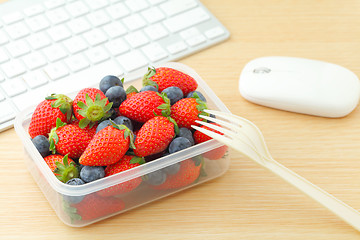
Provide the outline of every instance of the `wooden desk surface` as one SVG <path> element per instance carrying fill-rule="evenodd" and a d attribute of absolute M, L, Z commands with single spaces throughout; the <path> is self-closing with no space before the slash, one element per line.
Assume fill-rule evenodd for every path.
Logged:
<path fill-rule="evenodd" d="M 331 119 L 302 115 L 268 108 L 249 103 L 241 97 L 238 91 L 238 77 L 245 64 L 253 58 L 270 55 L 282 55 L 323 60 L 344 66 L 360 76 L 360 1 L 354 0 L 341 1 L 337 0 L 322 1 L 306 0 L 291 1 L 259 0 L 203 0 L 204 4 L 216 15 L 231 32 L 231 38 L 223 43 L 179 61 L 196 69 L 209 85 L 234 114 L 240 115 L 252 121 L 262 130 L 273 157 L 283 164 L 355 208 L 360 210 L 360 110 L 357 109 L 345 118 Z M 263 169 L 239 153 L 233 152 L 230 169 L 224 176 L 194 188 L 84 228 L 72 228 L 62 224 L 24 166 L 22 146 L 13 128 L 0 134 L 0 239 L 54 239 L 56 236 L 65 239 L 222 239 L 360 239 L 359 233 L 319 205 L 268 171 Z"/>

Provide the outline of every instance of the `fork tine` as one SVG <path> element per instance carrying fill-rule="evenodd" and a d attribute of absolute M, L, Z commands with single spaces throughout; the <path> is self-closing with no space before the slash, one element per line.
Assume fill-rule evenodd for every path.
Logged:
<path fill-rule="evenodd" d="M 228 136 L 228 137 L 235 138 L 237 137 L 237 132 L 241 131 L 239 130 L 241 129 L 233 124 L 217 119 L 205 116 L 200 115 L 200 117 L 204 117 L 203 118 L 214 122 L 215 123 L 219 124 L 220 126 L 215 125 L 207 122 L 201 121 L 195 121 L 200 124 L 208 127 L 218 131 Z M 230 128 L 228 129 L 224 128 L 223 126 Z M 234 130 L 235 129 L 238 131 L 231 131 Z M 231 130 L 229 129 L 233 129 Z"/>
<path fill-rule="evenodd" d="M 215 118 L 203 115 L 200 115 L 199 117 L 213 122 L 218 124 L 222 126 L 224 126 L 228 128 L 236 131 L 237 132 L 241 131 L 241 126 L 237 123 L 229 122 Z"/>
<path fill-rule="evenodd" d="M 192 129 L 193 128 L 211 137 L 216 140 L 217 140 L 222 143 L 231 147 L 236 148 L 236 144 L 235 146 L 234 141 L 227 137 L 214 132 L 207 129 L 202 128 L 197 126 L 192 125 Z"/>

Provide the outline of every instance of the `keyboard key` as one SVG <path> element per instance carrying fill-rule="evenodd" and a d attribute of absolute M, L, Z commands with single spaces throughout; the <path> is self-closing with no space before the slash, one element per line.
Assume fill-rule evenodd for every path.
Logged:
<path fill-rule="evenodd" d="M 147 22 L 152 23 L 154 23 L 163 20 L 165 18 L 165 14 L 157 7 L 153 7 L 151 8 L 150 8 L 141 12 L 141 14 Z"/>
<path fill-rule="evenodd" d="M 120 38 L 111 41 L 105 44 L 105 45 L 107 49 L 110 53 L 112 55 L 116 56 L 123 53 L 128 51 L 130 49 L 128 45 L 125 42 L 125 41 Z"/>
<path fill-rule="evenodd" d="M 70 70 L 74 72 L 76 72 L 85 68 L 89 66 L 89 63 L 83 55 L 79 54 L 75 55 L 74 55 L 66 59 L 65 58 L 65 63 Z"/>
<path fill-rule="evenodd" d="M 167 36 L 168 35 L 168 31 L 160 24 L 156 24 L 154 25 L 150 25 L 150 26 L 145 28 L 144 31 L 147 35 L 148 36 L 153 40 L 157 40 Z"/>
<path fill-rule="evenodd" d="M 158 61 L 167 57 L 168 55 L 168 53 L 159 45 L 161 44 L 156 43 L 152 43 L 142 48 L 141 49 L 150 60 L 154 62 Z"/>
<path fill-rule="evenodd" d="M 16 58 L 29 52 L 30 52 L 30 49 L 26 42 L 23 40 L 18 40 L 13 42 L 12 42 L 6 45 L 6 48 L 11 55 Z"/>
<path fill-rule="evenodd" d="M 106 8 L 106 10 L 109 14 L 112 19 L 118 19 L 126 16 L 130 14 L 130 12 L 128 8 L 122 3 L 118 3 Z"/>
<path fill-rule="evenodd" d="M 43 12 L 44 11 L 44 7 L 43 6 L 39 4 L 34 4 L 36 5 L 33 5 L 24 9 L 23 11 L 25 15 L 29 17 L 34 16 Z"/>
<path fill-rule="evenodd" d="M 62 6 L 65 2 L 65 0 L 48 0 L 44 2 L 44 5 L 49 9 L 58 8 L 56 7 Z"/>
<path fill-rule="evenodd" d="M 3 49 L 0 48 L 0 63 L 4 62 L 10 59 L 9 58 L 8 56 Z"/>
<path fill-rule="evenodd" d="M 17 11 L 15 12 L 14 12 L 7 14 L 3 16 L 2 17 L 3 22 L 6 24 L 10 24 L 14 23 L 23 19 L 23 14 L 22 16 L 21 12 Z"/>
<path fill-rule="evenodd" d="M 22 76 L 25 83 L 27 83 L 30 87 L 31 88 L 35 88 L 45 84 L 48 82 L 48 78 L 45 75 L 41 70 L 36 70 L 38 71 L 32 71 L 27 73 Z"/>
<path fill-rule="evenodd" d="M 171 0 L 167 2 L 160 5 L 160 7 L 168 16 L 172 16 L 190 9 L 197 6 L 197 2 L 193 0 Z"/>
<path fill-rule="evenodd" d="M 20 93 L 26 92 L 27 88 L 23 80 L 19 78 L 15 78 L 17 79 L 11 79 L 1 83 L 1 86 L 4 91 L 7 95 L 11 97 L 17 95 L 22 94 Z"/>
<path fill-rule="evenodd" d="M 68 75 L 69 74 L 69 70 L 68 69 L 63 63 L 59 62 L 46 66 L 44 69 L 44 71 L 48 76 L 51 80 L 56 80 Z"/>
<path fill-rule="evenodd" d="M 146 22 L 145 21 L 139 14 L 135 14 L 124 18 L 123 21 L 127 28 L 131 30 L 132 31 L 142 28 L 142 27 L 146 26 Z"/>
<path fill-rule="evenodd" d="M 47 47 L 43 49 L 43 52 L 49 61 L 53 62 L 61 59 L 67 56 L 67 54 L 65 50 L 60 46 L 62 45 L 54 45 Z"/>
<path fill-rule="evenodd" d="M 193 37 L 192 37 L 186 40 L 187 44 L 188 44 L 193 47 L 201 44 L 205 42 L 206 42 L 206 38 L 202 35 L 198 35 Z"/>
<path fill-rule="evenodd" d="M 87 1 L 87 5 L 88 3 L 90 7 L 95 10 L 98 9 L 102 8 L 107 6 L 108 4 L 107 0 L 90 0 L 92 1 Z"/>
<path fill-rule="evenodd" d="M 212 28 L 206 31 L 205 33 L 206 37 L 210 39 L 214 39 L 224 34 L 225 32 L 222 28 L 218 27 L 214 27 L 216 28 Z"/>
<path fill-rule="evenodd" d="M 41 53 L 37 52 L 33 52 L 29 54 L 24 56 L 22 59 L 27 67 L 32 70 L 38 68 L 47 64 L 47 60 L 45 58 Z"/>
<path fill-rule="evenodd" d="M 138 11 L 146 9 L 148 7 L 148 3 L 146 1 L 142 0 L 128 0 L 124 2 L 126 3 L 126 5 L 132 10 L 130 11 L 137 12 L 138 12 Z"/>
<path fill-rule="evenodd" d="M 69 12 L 72 17 L 78 17 L 85 14 L 89 12 L 89 10 L 87 6 L 81 1 L 78 1 L 71 3 L 66 6 L 66 10 Z"/>
<path fill-rule="evenodd" d="M 64 41 L 64 45 L 69 52 L 73 54 L 76 53 L 80 52 L 80 51 L 84 50 L 88 47 L 87 44 L 81 37 L 77 36 L 75 37 L 74 37 Z"/>
<path fill-rule="evenodd" d="M 144 56 L 139 50 L 135 50 L 120 56 L 116 58 L 121 65 L 122 65 L 125 70 L 125 71 L 130 72 L 145 66 L 148 64 L 148 61 Z"/>
<path fill-rule="evenodd" d="M 111 21 L 109 17 L 104 10 L 99 10 L 95 12 L 93 12 L 87 15 L 89 21 L 92 26 L 100 26 L 105 24 Z"/>
<path fill-rule="evenodd" d="M 70 18 L 69 16 L 64 9 L 60 8 L 56 8 L 58 9 L 51 10 L 46 12 L 46 15 L 48 19 L 49 19 L 51 23 L 55 25 L 61 23 L 62 23 L 66 21 Z"/>
<path fill-rule="evenodd" d="M 0 92 L 0 102 L 4 100 L 5 100 L 5 95 Z"/>
<path fill-rule="evenodd" d="M 30 33 L 29 30 L 26 25 L 22 22 L 18 22 L 11 25 L 7 25 L 9 26 L 5 27 L 5 30 L 10 37 L 15 40 L 23 37 L 28 35 Z"/>
<path fill-rule="evenodd" d="M 134 32 L 127 35 L 125 37 L 126 40 L 129 44 L 131 46 L 134 48 L 136 48 L 146 44 L 147 42 L 148 44 L 148 38 L 140 31 L 136 31 L 138 32 Z"/>
<path fill-rule="evenodd" d="M 92 63 L 96 64 L 103 61 L 107 60 L 109 57 L 109 53 L 101 46 L 97 46 L 99 47 L 92 48 L 86 51 L 85 53 L 88 58 Z"/>
<path fill-rule="evenodd" d="M 33 32 L 37 32 L 44 29 L 48 28 L 50 25 L 49 21 L 42 15 L 37 15 L 39 16 L 35 16 L 26 20 L 26 22 L 29 27 Z"/>
<path fill-rule="evenodd" d="M 47 33 L 49 34 L 53 41 L 58 42 L 56 41 L 61 41 L 70 37 L 71 37 L 71 33 L 70 30 L 67 29 L 65 25 L 59 25 L 54 27 L 53 27 L 48 30 Z"/>
<path fill-rule="evenodd" d="M 148 0 L 150 3 L 151 4 L 153 5 L 158 4 L 167 0 Z"/>
<path fill-rule="evenodd" d="M 99 44 L 103 43 L 107 41 L 107 37 L 105 33 L 102 30 L 98 29 L 94 29 L 90 31 L 83 34 L 83 36 L 86 40 L 91 46 L 95 46 Z"/>
<path fill-rule="evenodd" d="M 181 32 L 180 31 L 180 35 L 187 43 L 188 44 L 193 47 L 194 46 L 198 45 L 205 42 L 206 40 L 206 39 L 200 32 L 197 28 L 193 27 L 191 28 L 190 28 Z"/>
<path fill-rule="evenodd" d="M 0 74 L 0 82 L 4 81 L 5 79 L 4 75 L 1 73 Z"/>
<path fill-rule="evenodd" d="M 1 102 L 0 103 L 0 110 L 1 108 L 0 115 L 0 123 L 3 123 L 8 121 L 14 118 L 15 118 L 16 113 L 11 104 L 9 101 L 3 101 Z"/>
<path fill-rule="evenodd" d="M 6 75 L 8 78 L 12 78 L 17 76 L 25 72 L 26 70 L 24 66 L 21 62 L 21 61 L 17 59 L 14 59 L 1 65 L 3 71 Z"/>
<path fill-rule="evenodd" d="M 110 38 L 115 38 L 123 35 L 128 32 L 127 31 L 125 27 L 120 22 L 116 21 L 113 22 L 108 24 L 103 27 L 103 29 Z"/>
<path fill-rule="evenodd" d="M 163 22 L 166 27 L 172 32 L 177 32 L 184 29 L 195 25 L 210 19 L 210 16 L 203 9 L 199 8 L 195 8 L 187 12 L 185 12 L 165 20 Z"/>
<path fill-rule="evenodd" d="M 4 30 L 3 32 L 0 28 L 0 45 L 7 43 L 9 40 L 9 39 L 4 32 Z"/>
<path fill-rule="evenodd" d="M 179 41 L 174 43 L 173 43 L 168 46 L 167 45 L 167 50 L 172 54 L 177 54 L 181 52 L 186 50 L 187 48 L 187 46 L 185 42 L 183 41 Z"/>
<path fill-rule="evenodd" d="M 27 40 L 31 47 L 32 48 L 37 50 L 39 49 L 47 46 L 50 45 L 51 42 L 48 36 L 43 32 L 38 32 L 40 33 L 33 34 L 27 37 Z"/>
<path fill-rule="evenodd" d="M 48 85 L 43 85 L 31 90 L 21 94 L 13 97 L 12 99 L 15 106 L 16 106 L 19 111 L 22 111 L 28 107 L 37 105 L 40 102 L 53 93 L 58 93 L 57 91 L 53 91 L 51 92 Z"/>
<path fill-rule="evenodd" d="M 89 22 L 82 18 L 78 18 L 73 20 L 72 20 L 68 22 L 67 21 L 67 25 L 74 34 L 77 34 L 82 33 L 90 29 L 91 27 L 89 23 Z"/>

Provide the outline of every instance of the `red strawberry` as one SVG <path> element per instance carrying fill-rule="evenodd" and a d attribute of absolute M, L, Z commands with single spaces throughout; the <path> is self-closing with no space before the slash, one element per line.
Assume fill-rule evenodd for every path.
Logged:
<path fill-rule="evenodd" d="M 51 170 L 58 179 L 63 182 L 66 182 L 71 179 L 79 176 L 79 173 L 75 163 L 72 159 L 68 158 L 68 155 L 62 156 L 64 155 L 60 155 L 56 154 L 54 155 L 50 155 L 44 158 L 45 161 Z"/>
<path fill-rule="evenodd" d="M 53 94 L 45 99 L 45 100 L 38 104 L 32 116 L 30 123 L 28 131 L 32 139 L 38 135 L 43 135 L 47 137 L 53 127 L 54 128 L 56 125 L 56 119 L 59 118 L 64 122 L 69 122 L 71 118 L 72 114 L 72 100 L 68 97 L 64 95 L 60 94 Z"/>
<path fill-rule="evenodd" d="M 120 114 L 129 118 L 136 121 L 143 123 L 154 117 L 156 115 L 161 115 L 168 116 L 170 113 L 170 103 L 169 99 L 165 96 L 153 91 L 143 91 L 145 92 L 140 92 L 131 97 L 127 99 L 120 105 L 119 110 Z"/>
<path fill-rule="evenodd" d="M 105 172 L 105 177 L 113 175 L 130 169 L 139 166 L 144 163 L 145 163 L 144 159 L 136 156 L 124 155 L 122 159 L 119 161 L 113 164 L 106 167 Z M 102 196 L 112 196 L 120 194 L 129 192 L 139 186 L 142 181 L 142 180 L 143 179 L 140 177 L 133 179 L 110 187 L 99 191 L 97 193 Z"/>
<path fill-rule="evenodd" d="M 174 189 L 184 187 L 194 182 L 200 175 L 201 168 L 202 166 L 202 161 L 201 163 L 197 165 L 195 161 L 191 159 L 188 159 L 181 162 L 180 163 L 180 168 L 178 172 L 176 174 L 172 175 L 167 175 L 166 181 L 160 185 L 156 185 L 152 186 L 152 188 L 165 190 L 168 189 Z"/>
<path fill-rule="evenodd" d="M 93 136 L 86 130 L 81 128 L 76 124 L 69 124 L 63 123 L 58 117 L 56 126 L 49 135 L 50 143 L 50 150 L 54 153 L 56 152 L 62 155 L 68 154 L 70 158 L 79 158 L 84 151 L 91 140 Z"/>
<path fill-rule="evenodd" d="M 123 125 L 114 125 L 108 126 L 97 133 L 92 139 L 83 153 L 79 159 L 79 163 L 83 165 L 94 166 L 106 166 L 114 163 L 120 160 L 125 154 L 128 150 L 131 143 L 132 145 L 133 137 L 131 131 L 127 127 Z"/>
<path fill-rule="evenodd" d="M 64 201 L 64 209 L 69 215 L 72 221 L 77 220 L 92 220 L 111 214 L 118 212 L 124 209 L 125 205 L 123 201 L 119 198 L 108 197 L 106 198 L 100 196 L 96 194 L 91 194 L 84 197 L 82 201 L 78 203 L 69 205 L 70 204 Z"/>
<path fill-rule="evenodd" d="M 202 110 L 207 109 L 206 103 L 201 100 L 198 98 L 183 98 L 178 101 L 173 105 L 171 107 L 171 115 L 169 116 L 175 120 L 179 127 L 179 128 L 184 127 L 190 129 L 191 129 L 191 125 L 200 125 L 194 121 L 198 120 L 201 121 L 203 120 L 199 117 L 200 114 L 207 115 L 209 115 Z"/>
<path fill-rule="evenodd" d="M 143 157 L 155 154 L 164 151 L 168 146 L 172 140 L 175 136 L 175 125 L 173 120 L 167 118 L 162 116 L 156 116 L 146 122 L 140 129 L 136 136 L 135 143 L 134 142 L 135 147 L 134 152 L 137 156 Z"/>
<path fill-rule="evenodd" d="M 228 148 L 229 147 L 225 145 L 223 146 L 222 146 L 213 150 L 203 153 L 203 156 L 211 160 L 217 160 L 223 157 L 225 154 Z M 197 130 L 193 133 L 195 143 L 198 144 L 212 139 L 212 138 L 201 132 Z M 214 132 L 222 135 L 224 134 L 216 130 L 214 130 L 206 126 L 202 126 L 200 127 Z M 210 123 L 219 126 L 221 126 L 219 124 L 215 123 Z"/>
<path fill-rule="evenodd" d="M 147 73 L 143 76 L 143 86 L 150 85 L 154 85 L 154 81 L 158 87 L 159 92 L 161 92 L 165 89 L 169 87 L 175 86 L 180 88 L 183 92 L 184 96 L 193 91 L 197 89 L 198 85 L 195 79 L 188 75 L 184 73 L 174 69 L 165 67 L 158 68 L 149 68 Z"/>
<path fill-rule="evenodd" d="M 90 124 L 90 128 L 96 123 L 97 123 L 101 120 L 110 116 L 109 110 L 111 109 L 112 105 L 101 90 L 94 88 L 85 88 L 80 90 L 74 99 L 73 104 L 73 109 L 75 117 L 80 120 L 79 125 L 82 129 L 83 128 Z"/>
<path fill-rule="evenodd" d="M 96 133 L 96 129 L 98 125 L 99 124 L 97 124 L 93 125 L 90 129 L 90 126 L 89 125 L 82 129 L 85 130 L 91 137 L 92 138 Z M 79 125 L 79 119 L 78 121 L 75 117 L 70 123 L 74 125 Z"/>

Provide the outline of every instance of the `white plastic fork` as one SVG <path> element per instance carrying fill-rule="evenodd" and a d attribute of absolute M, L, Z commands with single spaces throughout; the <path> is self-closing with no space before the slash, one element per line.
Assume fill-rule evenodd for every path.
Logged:
<path fill-rule="evenodd" d="M 271 171 L 325 207 L 360 232 L 360 213 L 356 210 L 333 196 L 294 172 L 279 163 L 273 159 L 269 152 L 262 134 L 258 127 L 248 120 L 230 113 L 211 110 L 204 110 L 208 113 L 221 118 L 228 120 L 228 121 L 221 120 L 217 118 L 200 115 L 200 117 L 218 124 L 223 127 L 221 127 L 202 121 L 198 121 L 196 122 L 225 134 L 222 135 L 206 129 L 195 126 L 192 127 L 242 153 L 262 166 Z"/>

